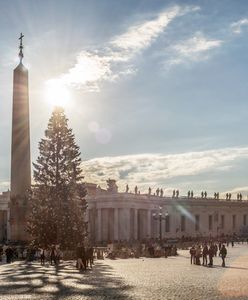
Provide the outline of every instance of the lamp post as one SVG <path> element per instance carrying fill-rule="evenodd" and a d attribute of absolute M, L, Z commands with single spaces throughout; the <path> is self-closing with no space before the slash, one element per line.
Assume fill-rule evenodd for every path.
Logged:
<path fill-rule="evenodd" d="M 166 220 L 167 216 L 168 216 L 168 212 L 166 211 L 163 216 L 162 209 L 162 208 L 163 207 L 159 206 L 159 212 L 155 213 L 153 213 L 153 216 L 152 214 L 154 220 L 158 220 L 159 222 L 159 236 L 160 244 L 162 244 L 162 220 Z"/>

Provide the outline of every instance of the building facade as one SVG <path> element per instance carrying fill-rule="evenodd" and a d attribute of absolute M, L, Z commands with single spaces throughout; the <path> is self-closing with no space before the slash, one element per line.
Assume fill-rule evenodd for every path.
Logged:
<path fill-rule="evenodd" d="M 149 238 L 160 238 L 160 229 L 159 214 L 161 211 L 161 237 L 164 238 L 199 237 L 205 237 L 225 235 L 248 235 L 248 200 L 232 200 L 196 197 L 188 198 L 187 196 L 177 197 L 162 196 L 125 192 L 118 192 L 118 188 L 115 181 L 111 180 L 108 189 L 103 189 L 96 185 L 98 184 L 86 183 L 87 193 L 87 209 L 88 229 L 91 239 L 96 243 L 104 243 L 116 241 L 142 240 Z M 10 191 L 0 194 L 0 241 L 9 240 L 15 240 L 11 232 L 11 222 L 15 221 L 10 218 Z"/>
<path fill-rule="evenodd" d="M 8 191 L 0 194 L 0 242 L 2 241 L 6 241 L 11 238 L 10 231 L 10 221 L 9 223 L 10 217 L 10 212 L 9 208 L 10 200 L 10 191 Z"/>
<path fill-rule="evenodd" d="M 205 236 L 205 237 L 236 234 L 238 235 L 247 233 L 248 223 L 248 201 L 192 197 L 177 197 L 159 196 L 148 194 L 138 194 L 126 192 L 122 193 L 118 193 L 116 185 L 114 182 L 115 187 L 110 189 L 104 190 L 92 184 L 87 185 L 88 194 L 87 198 L 88 206 L 89 232 L 93 240 L 97 242 L 105 242 L 125 240 L 142 240 L 148 238 L 160 238 L 160 233 L 162 238 L 200 237 Z M 159 213 L 161 213 L 161 226 L 159 219 Z"/>

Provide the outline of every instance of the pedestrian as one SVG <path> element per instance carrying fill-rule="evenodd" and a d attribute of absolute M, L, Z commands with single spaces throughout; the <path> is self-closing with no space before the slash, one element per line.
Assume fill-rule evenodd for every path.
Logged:
<path fill-rule="evenodd" d="M 196 261 L 196 265 L 201 265 L 201 263 L 200 258 L 202 254 L 201 251 L 201 247 L 199 244 L 196 249 L 195 259 Z"/>
<path fill-rule="evenodd" d="M 6 257 L 6 261 L 7 263 L 11 263 L 13 258 L 13 249 L 9 246 L 8 246 L 5 251 Z"/>
<path fill-rule="evenodd" d="M 85 265 L 83 263 L 83 247 L 79 242 L 78 245 L 76 249 L 76 256 L 77 260 L 76 267 L 80 270 L 85 269 Z"/>
<path fill-rule="evenodd" d="M 219 253 L 219 257 L 220 255 L 220 251 L 222 247 L 222 243 L 220 242 L 219 242 L 218 247 Z"/>
<path fill-rule="evenodd" d="M 93 247 L 89 247 L 87 250 L 87 258 L 89 262 L 90 268 L 92 268 L 93 267 L 94 251 Z"/>
<path fill-rule="evenodd" d="M 206 243 L 203 248 L 203 253 L 202 251 L 203 259 L 203 264 L 201 265 L 206 265 L 207 267 L 207 260 L 208 250 L 209 252 L 208 247 Z"/>
<path fill-rule="evenodd" d="M 45 265 L 45 249 L 43 248 L 42 247 L 40 257 L 40 261 L 41 265 Z"/>
<path fill-rule="evenodd" d="M 82 245 L 82 261 L 84 270 L 86 270 L 87 266 L 87 256 L 86 258 L 87 255 L 84 245 Z"/>
<path fill-rule="evenodd" d="M 214 256 L 216 257 L 217 256 L 218 248 L 217 244 L 214 244 Z"/>
<path fill-rule="evenodd" d="M 51 248 L 50 259 L 50 264 L 53 265 L 53 261 L 55 266 L 57 262 L 56 261 L 56 251 L 54 250 L 56 250 L 54 245 L 53 244 Z"/>
<path fill-rule="evenodd" d="M 225 267 L 225 259 L 227 254 L 227 250 L 224 244 L 223 244 L 221 249 L 220 252 L 222 260 L 222 267 Z"/>
<path fill-rule="evenodd" d="M 211 244 L 209 248 L 208 254 L 209 256 L 209 262 L 208 266 L 212 267 L 213 265 L 213 258 L 215 250 L 215 249 L 213 244 Z"/>
<path fill-rule="evenodd" d="M 190 248 L 190 252 L 189 250 L 191 258 L 191 264 L 194 263 L 195 265 L 195 257 L 196 251 L 194 245 Z"/>
<path fill-rule="evenodd" d="M 233 248 L 234 246 L 234 241 L 232 239 L 231 244 Z"/>

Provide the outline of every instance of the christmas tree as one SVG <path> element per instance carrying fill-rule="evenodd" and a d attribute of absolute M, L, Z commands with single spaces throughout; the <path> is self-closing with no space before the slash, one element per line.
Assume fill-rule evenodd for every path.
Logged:
<path fill-rule="evenodd" d="M 28 224 L 28 230 L 31 235 L 33 244 L 42 247 L 47 247 L 53 244 L 59 244 L 62 249 L 74 249 L 78 242 L 82 242 L 87 234 L 87 224 L 85 220 L 86 204 L 85 196 L 86 192 L 83 182 L 80 153 L 79 148 L 76 144 L 74 135 L 72 129 L 68 128 L 68 121 L 62 108 L 56 108 L 52 114 L 45 132 L 45 137 L 39 142 L 39 155 L 36 163 L 33 163 L 34 171 L 34 179 L 35 183 L 30 194 L 30 199 L 31 209 Z"/>

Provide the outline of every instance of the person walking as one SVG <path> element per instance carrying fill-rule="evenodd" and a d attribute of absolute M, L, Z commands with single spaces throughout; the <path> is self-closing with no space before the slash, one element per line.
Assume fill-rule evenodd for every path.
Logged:
<path fill-rule="evenodd" d="M 203 264 L 201 265 L 206 265 L 207 267 L 207 258 L 209 250 L 207 244 L 205 244 L 203 248 L 203 253 L 202 251 L 203 259 Z"/>
<path fill-rule="evenodd" d="M 194 245 L 190 248 L 190 252 L 189 250 L 191 258 L 191 264 L 193 264 L 194 263 L 195 265 L 195 257 L 196 251 Z"/>
<path fill-rule="evenodd" d="M 6 257 L 6 261 L 7 263 L 11 263 L 13 258 L 13 249 L 12 248 L 8 246 L 6 250 L 5 251 Z"/>
<path fill-rule="evenodd" d="M 222 267 L 225 267 L 225 259 L 227 254 L 227 250 L 224 244 L 223 243 L 221 250 L 220 249 L 220 253 L 222 260 Z"/>
<path fill-rule="evenodd" d="M 79 242 L 78 245 L 76 249 L 76 256 L 77 260 L 76 267 L 80 270 L 85 269 L 83 262 L 83 247 Z"/>
<path fill-rule="evenodd" d="M 57 264 L 56 259 L 56 249 L 54 245 L 51 247 L 50 260 L 50 264 L 53 265 L 53 261 L 55 266 Z"/>
<path fill-rule="evenodd" d="M 45 265 L 45 250 L 43 247 L 41 250 L 40 257 L 40 261 L 41 265 Z"/>
<path fill-rule="evenodd" d="M 212 243 L 209 248 L 208 254 L 209 256 L 209 262 L 208 266 L 212 267 L 213 265 L 213 258 L 215 251 L 214 245 Z"/>

